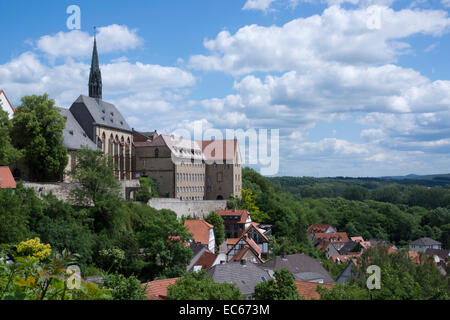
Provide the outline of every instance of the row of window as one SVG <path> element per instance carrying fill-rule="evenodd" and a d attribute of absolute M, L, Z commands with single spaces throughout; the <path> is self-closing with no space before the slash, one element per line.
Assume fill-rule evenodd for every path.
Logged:
<path fill-rule="evenodd" d="M 193 186 L 191 187 L 176 187 L 177 193 L 197 193 L 204 192 L 204 187 L 202 186 Z"/>
<path fill-rule="evenodd" d="M 185 167 L 200 167 L 202 168 L 206 165 L 200 162 L 182 162 L 181 161 L 180 166 Z"/>
<path fill-rule="evenodd" d="M 204 181 L 205 177 L 205 175 L 203 174 L 193 174 L 181 173 L 177 173 L 176 176 L 176 180 L 177 182 L 186 181 L 196 181 L 201 182 L 199 181 Z"/>
<path fill-rule="evenodd" d="M 198 196 L 192 197 L 181 197 L 180 195 L 179 199 L 182 200 L 203 200 L 203 197 Z"/>

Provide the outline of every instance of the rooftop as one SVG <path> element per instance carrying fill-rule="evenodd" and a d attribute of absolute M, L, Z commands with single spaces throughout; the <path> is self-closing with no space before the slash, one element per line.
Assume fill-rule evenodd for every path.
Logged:
<path fill-rule="evenodd" d="M 146 287 L 146 295 L 149 300 L 162 300 L 166 298 L 167 296 L 167 290 L 168 286 L 175 284 L 175 282 L 179 279 L 177 278 L 173 278 L 171 279 L 157 280 L 143 284 L 142 285 L 143 289 L 144 288 Z"/>
<path fill-rule="evenodd" d="M 16 187 L 16 183 L 14 178 L 8 166 L 1 166 L 0 169 L 0 188 L 4 189 L 9 188 L 15 189 Z"/>
<path fill-rule="evenodd" d="M 214 228 L 212 225 L 203 220 L 185 220 L 184 224 L 187 228 L 189 232 L 193 234 L 193 237 L 195 242 L 199 242 L 205 245 L 209 245 L 210 235 L 210 230 Z"/>

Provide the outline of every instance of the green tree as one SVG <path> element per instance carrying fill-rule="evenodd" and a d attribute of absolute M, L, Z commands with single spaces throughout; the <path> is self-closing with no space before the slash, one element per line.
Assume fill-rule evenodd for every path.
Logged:
<path fill-rule="evenodd" d="M 262 282 L 255 286 L 254 298 L 257 300 L 300 300 L 301 298 L 297 290 L 292 274 L 286 269 L 282 269 L 280 270 L 275 270 L 274 275 L 275 279 L 270 279 L 267 281 Z"/>
<path fill-rule="evenodd" d="M 109 274 L 104 277 L 103 286 L 111 291 L 113 300 L 145 300 L 145 293 L 139 281 L 136 277 L 132 276 L 128 278 L 123 275 L 117 273 L 115 274 Z"/>
<path fill-rule="evenodd" d="M 71 191 L 71 195 L 73 199 L 78 205 L 87 206 L 91 204 L 97 205 L 100 202 L 112 197 L 118 197 L 118 191 L 120 186 L 116 179 L 114 172 L 114 166 L 111 156 L 105 156 L 100 150 L 94 151 L 86 147 L 75 153 L 76 163 L 69 174 L 73 181 L 80 184 L 80 187 Z"/>
<path fill-rule="evenodd" d="M 25 164 L 27 165 L 34 179 L 39 181 L 44 180 L 59 180 L 68 162 L 67 150 L 63 145 L 63 130 L 65 126 L 65 120 L 58 110 L 55 106 L 54 100 L 49 99 L 48 94 L 40 96 L 26 96 L 22 98 L 22 103 L 17 109 L 12 124 L 11 136 L 15 147 L 23 152 Z"/>
<path fill-rule="evenodd" d="M 179 279 L 177 280 L 175 284 L 168 287 L 168 292 L 167 299 L 170 300 L 242 300 L 243 298 L 238 287 L 234 284 L 224 283 L 215 283 L 211 277 L 205 275 L 204 271 L 196 273 L 187 273 Z"/>
<path fill-rule="evenodd" d="M 137 192 L 136 195 L 136 201 L 147 202 L 152 198 L 154 198 L 158 197 L 158 193 L 157 188 L 155 181 L 149 178 L 143 177 L 139 179 L 140 181 L 140 187 Z"/>
<path fill-rule="evenodd" d="M 142 219 L 140 226 L 136 228 L 137 233 L 136 235 L 140 248 L 144 248 L 143 257 L 145 264 L 141 274 L 141 280 L 145 281 L 152 280 L 156 277 L 176 277 L 182 275 L 192 256 L 192 251 L 186 244 L 192 239 L 191 235 L 183 224 L 177 219 L 177 215 L 173 211 L 167 210 L 162 210 L 158 211 L 150 207 L 135 205 L 135 209 Z"/>
<path fill-rule="evenodd" d="M 203 219 L 207 222 L 214 226 L 215 239 L 216 247 L 217 249 L 225 240 L 225 228 L 223 219 L 219 214 L 214 211 L 212 211 Z"/>
<path fill-rule="evenodd" d="M 1 103 L 0 105 L 0 166 L 7 166 L 13 163 L 18 160 L 22 156 L 21 152 L 13 147 L 10 136 L 10 132 L 12 125 L 7 113 L 1 109 Z"/>

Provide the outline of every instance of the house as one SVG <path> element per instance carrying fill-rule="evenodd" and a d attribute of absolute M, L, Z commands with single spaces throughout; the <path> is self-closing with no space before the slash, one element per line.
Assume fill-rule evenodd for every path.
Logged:
<path fill-rule="evenodd" d="M 441 249 L 441 243 L 430 238 L 426 237 L 424 237 L 411 242 L 409 245 L 409 250 L 414 251 L 424 252 L 428 249 Z"/>
<path fill-rule="evenodd" d="M 328 273 L 319 261 L 307 255 L 303 254 L 291 254 L 293 255 L 277 256 L 269 261 L 262 264 L 261 266 L 262 268 L 271 272 L 275 270 L 280 270 L 284 268 L 290 271 L 293 275 L 294 279 L 298 280 L 322 283 L 336 283 L 333 279 Z"/>
<path fill-rule="evenodd" d="M 327 258 L 332 260 L 335 262 L 341 263 L 348 260 L 351 257 L 358 256 L 360 255 L 360 251 L 356 252 L 353 251 L 356 247 L 358 244 L 357 242 L 349 241 L 347 242 L 329 242 L 329 243 L 325 250 L 326 252 Z"/>
<path fill-rule="evenodd" d="M 16 183 L 14 178 L 11 172 L 9 167 L 5 166 L 1 166 L 0 169 L 0 189 L 15 189 L 16 187 Z"/>
<path fill-rule="evenodd" d="M 438 257 L 440 261 L 448 262 L 450 255 L 450 250 L 440 249 L 432 249 L 428 248 L 425 252 L 426 255 L 430 255 L 434 257 L 436 256 Z"/>
<path fill-rule="evenodd" d="M 217 264 L 207 271 L 207 275 L 211 277 L 215 283 L 226 283 L 235 284 L 240 290 L 242 295 L 244 295 L 247 299 L 251 299 L 254 293 L 254 289 L 256 285 L 271 278 L 269 273 L 258 265 L 248 262 L 248 264 L 245 260 L 240 262 L 234 262 L 223 264 Z"/>
<path fill-rule="evenodd" d="M 168 288 L 170 285 L 174 285 L 179 278 L 170 278 L 172 279 L 157 280 L 150 282 L 142 284 L 142 288 L 146 289 L 145 290 L 145 293 L 148 300 L 162 300 L 166 299 L 167 295 Z"/>
<path fill-rule="evenodd" d="M 188 272 L 191 271 L 197 272 L 201 270 L 207 271 L 208 270 L 213 266 L 216 264 L 217 259 L 217 255 L 207 250 L 204 250 L 197 256 L 193 259 L 192 259 L 190 264 L 187 269 Z"/>
<path fill-rule="evenodd" d="M 358 243 L 365 249 L 369 248 L 371 245 L 370 241 L 365 241 L 362 236 L 358 236 L 354 237 L 351 237 L 350 240 Z"/>
<path fill-rule="evenodd" d="M 206 164 L 205 197 L 206 200 L 222 200 L 241 196 L 242 180 L 242 166 L 241 155 L 237 139 L 232 140 L 220 140 L 198 141 L 201 145 Z"/>
<path fill-rule="evenodd" d="M 195 242 L 198 242 L 207 246 L 208 250 L 213 253 L 215 252 L 215 241 L 214 226 L 203 220 L 184 220 L 184 224 L 189 232 L 193 234 L 193 238 Z"/>
<path fill-rule="evenodd" d="M 319 285 L 324 287 L 329 290 L 330 290 L 336 285 L 332 284 L 321 284 L 313 282 L 304 281 L 298 280 L 294 280 L 297 290 L 300 296 L 307 300 L 311 300 L 312 299 L 316 300 L 320 300 L 320 295 L 317 291 L 317 288 Z"/>
<path fill-rule="evenodd" d="M 250 261 L 254 263 L 262 263 L 261 255 L 262 251 L 260 247 L 250 238 L 248 234 L 244 234 L 243 236 L 236 241 L 233 241 L 236 239 L 227 239 L 227 246 L 228 250 L 227 253 L 227 261 L 229 262 L 247 260 L 245 261 Z"/>
<path fill-rule="evenodd" d="M 316 233 L 336 233 L 337 231 L 337 229 L 328 224 L 324 224 L 314 223 L 316 224 L 312 224 L 307 230 L 308 235 L 312 235 Z"/>
<path fill-rule="evenodd" d="M 346 284 L 350 283 L 353 279 L 358 277 L 357 264 L 357 260 L 355 259 L 350 259 L 350 260 L 343 272 L 337 277 L 336 282 L 337 283 L 341 283 Z"/>
<path fill-rule="evenodd" d="M 258 223 L 252 222 L 249 227 L 248 227 L 244 233 L 245 234 L 256 243 L 261 250 L 261 255 L 263 258 L 267 258 L 270 252 L 269 251 L 269 239 L 266 235 L 266 230 L 260 228 Z"/>
<path fill-rule="evenodd" d="M 312 238 L 311 239 L 314 245 L 319 250 L 326 250 L 330 243 L 335 243 L 337 248 L 338 246 L 345 244 L 343 243 L 349 242 L 349 238 L 345 232 L 336 232 L 332 233 L 318 233 L 312 234 Z"/>
<path fill-rule="evenodd" d="M 9 119 L 12 119 L 15 112 L 15 108 L 13 106 L 10 102 L 4 91 L 5 90 L 0 90 L 0 109 L 1 109 L 9 114 L 8 115 Z"/>
<path fill-rule="evenodd" d="M 233 209 L 229 210 L 215 210 L 221 216 L 224 221 L 225 230 L 226 238 L 240 238 L 251 224 L 252 222 L 250 214 L 247 210 L 242 210 Z"/>

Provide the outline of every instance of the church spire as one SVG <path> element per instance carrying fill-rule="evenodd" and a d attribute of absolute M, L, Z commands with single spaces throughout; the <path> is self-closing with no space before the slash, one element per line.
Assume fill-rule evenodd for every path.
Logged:
<path fill-rule="evenodd" d="M 96 28 L 94 27 L 95 32 L 94 37 L 94 44 L 92 58 L 90 73 L 89 80 L 89 97 L 95 98 L 98 99 L 102 99 L 102 82 L 101 73 L 99 65 L 99 61 L 98 56 L 96 40 Z"/>

